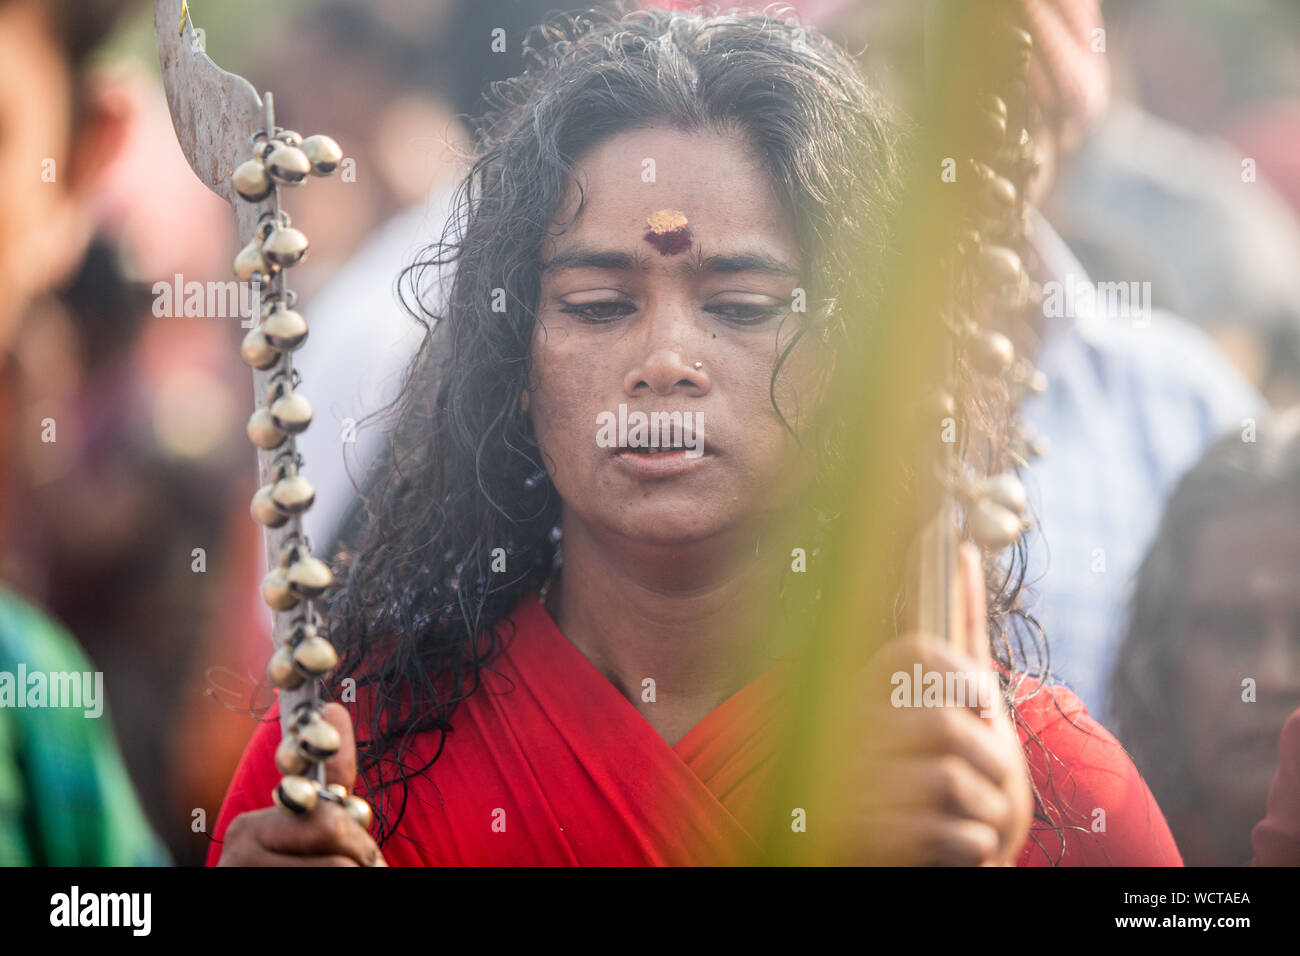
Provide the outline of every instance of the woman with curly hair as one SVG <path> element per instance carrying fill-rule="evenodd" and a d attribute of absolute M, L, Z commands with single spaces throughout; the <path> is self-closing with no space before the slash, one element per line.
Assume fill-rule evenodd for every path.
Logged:
<path fill-rule="evenodd" d="M 851 746 L 832 763 L 834 782 L 779 810 L 771 799 L 794 728 L 786 692 L 808 645 L 824 579 L 798 563 L 834 560 L 846 435 L 904 410 L 848 408 L 838 399 L 871 362 L 888 364 L 895 325 L 874 318 L 888 266 L 902 158 L 900 133 L 847 54 L 813 32 L 765 17 L 642 13 L 547 28 L 539 66 L 501 87 L 451 233 L 414 280 L 454 262 L 453 283 L 405 380 L 382 473 L 368 492 L 366 530 L 345 559 L 346 586 L 329 611 L 330 632 L 344 654 L 331 686 L 352 713 L 333 703 L 327 715 L 346 738 L 327 775 L 375 804 L 374 837 L 328 805 L 299 820 L 270 807 L 279 731 L 274 719 L 257 730 L 226 798 L 211 864 L 730 864 L 782 857 L 800 843 L 818 848 L 800 859 L 824 862 L 1003 864 L 1180 862 L 1158 808 L 1122 750 L 1069 693 L 1014 674 L 1017 575 L 961 552 L 962 642 L 903 635 L 882 619 L 836 667 L 859 676 Z M 999 691 L 967 706 L 901 707 L 891 690 L 912 669 L 976 676 Z M 882 451 L 869 480 L 883 482 L 882 513 L 905 508 L 908 470 Z M 969 417 L 999 431 L 1010 419 L 972 407 Z M 901 585 L 904 551 L 882 576 Z"/>
<path fill-rule="evenodd" d="M 1300 409 L 1222 436 L 1184 476 L 1173 493 L 1135 581 L 1130 617 L 1112 677 L 1115 729 L 1159 799 L 1188 865 L 1244 865 L 1250 861 L 1252 828 L 1265 814 L 1274 774 L 1278 770 L 1279 733 L 1300 704 Z"/>

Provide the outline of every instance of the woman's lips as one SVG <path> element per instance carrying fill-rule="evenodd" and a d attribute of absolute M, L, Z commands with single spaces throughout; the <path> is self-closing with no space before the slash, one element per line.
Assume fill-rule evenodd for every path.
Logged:
<path fill-rule="evenodd" d="M 671 477 L 685 473 L 700 466 L 713 456 L 706 450 L 702 455 L 692 452 L 688 455 L 688 449 L 676 449 L 649 453 L 637 452 L 624 448 L 614 450 L 614 459 L 636 477 L 650 479 Z"/>

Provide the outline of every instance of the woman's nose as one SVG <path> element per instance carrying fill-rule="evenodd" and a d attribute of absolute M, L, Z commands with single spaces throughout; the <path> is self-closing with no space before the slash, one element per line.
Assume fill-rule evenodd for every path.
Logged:
<path fill-rule="evenodd" d="M 711 387 L 710 376 L 703 360 L 685 355 L 680 348 L 659 348 L 647 355 L 627 372 L 625 379 L 625 390 L 628 395 L 633 396 L 646 391 L 658 396 L 667 396 L 680 389 L 695 397 L 705 395 Z"/>
<path fill-rule="evenodd" d="M 639 343 L 641 354 L 625 375 L 625 392 L 631 397 L 646 390 L 658 396 L 666 396 L 680 389 L 694 396 L 706 394 L 712 385 L 702 346 L 697 348 L 690 344 L 698 337 L 692 310 L 686 303 L 660 303 L 645 316 L 645 332 Z"/>

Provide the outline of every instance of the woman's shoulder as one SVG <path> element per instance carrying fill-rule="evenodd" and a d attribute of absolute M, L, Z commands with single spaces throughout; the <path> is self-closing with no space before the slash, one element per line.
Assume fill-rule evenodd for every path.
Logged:
<path fill-rule="evenodd" d="M 1085 704 L 1067 687 L 1024 677 L 1014 692 L 1017 730 L 1021 740 L 1039 808 L 1035 825 L 1020 857 L 1020 865 L 1180 866 L 1183 862 L 1164 817 L 1143 778 L 1118 740 L 1088 713 Z"/>

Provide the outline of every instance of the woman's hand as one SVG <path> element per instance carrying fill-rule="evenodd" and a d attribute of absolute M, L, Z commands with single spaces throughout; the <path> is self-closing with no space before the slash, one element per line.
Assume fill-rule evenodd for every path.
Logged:
<path fill-rule="evenodd" d="M 960 612 L 965 616 L 966 646 L 954 646 L 924 635 L 891 641 L 874 655 L 867 668 L 867 734 L 850 772 L 842 822 L 852 833 L 841 862 L 898 865 L 1013 865 L 1025 840 L 1032 817 L 1032 798 L 1022 746 L 1003 704 L 991 658 L 985 610 L 984 583 L 976 550 L 968 545 L 961 552 Z M 962 685 L 969 691 L 959 700 L 943 699 L 943 706 L 912 706 L 917 663 L 923 675 L 936 673 L 944 678 L 944 689 Z M 961 683 L 947 681 L 949 675 L 964 675 Z"/>
<path fill-rule="evenodd" d="M 300 818 L 294 818 L 276 806 L 237 815 L 226 830 L 219 866 L 388 866 L 371 836 L 337 804 L 321 799 L 312 811 Z M 340 733 L 342 744 L 337 754 L 325 763 L 326 782 L 343 784 L 351 792 L 356 773 L 355 743 L 351 721 L 345 708 L 335 702 L 326 706 L 324 716 Z"/>

